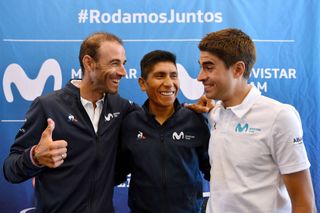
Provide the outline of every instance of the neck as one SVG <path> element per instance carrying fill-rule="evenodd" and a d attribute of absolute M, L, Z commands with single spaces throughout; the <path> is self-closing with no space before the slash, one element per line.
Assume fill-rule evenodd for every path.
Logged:
<path fill-rule="evenodd" d="M 171 117 L 174 112 L 174 105 L 173 105 L 169 107 L 160 107 L 153 105 L 149 103 L 149 111 L 153 114 L 155 115 L 155 119 L 162 125 L 167 119 Z"/>
<path fill-rule="evenodd" d="M 95 90 L 95 87 L 94 89 L 93 85 L 86 81 L 82 80 L 80 84 L 79 85 L 80 92 L 80 96 L 85 99 L 91 101 L 94 106 L 96 102 L 102 98 L 103 98 L 104 94 L 102 91 Z"/>
<path fill-rule="evenodd" d="M 235 92 L 231 94 L 231 98 L 223 101 L 223 104 L 225 108 L 235 106 L 241 104 L 250 91 L 252 86 L 250 84 L 246 84 L 240 88 L 235 89 L 236 92 Z"/>

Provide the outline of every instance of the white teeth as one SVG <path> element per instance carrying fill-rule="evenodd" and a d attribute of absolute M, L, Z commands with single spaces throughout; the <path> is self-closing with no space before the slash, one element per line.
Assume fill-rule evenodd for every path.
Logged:
<path fill-rule="evenodd" d="M 168 96 L 170 96 L 174 94 L 174 92 L 161 92 L 161 95 Z"/>

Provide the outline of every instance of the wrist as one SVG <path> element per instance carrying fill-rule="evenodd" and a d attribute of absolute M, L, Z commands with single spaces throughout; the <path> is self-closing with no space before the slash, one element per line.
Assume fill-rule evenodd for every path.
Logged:
<path fill-rule="evenodd" d="M 31 153 L 32 161 L 36 166 L 41 166 L 40 162 L 39 161 L 38 157 L 36 153 L 36 149 L 38 148 L 38 145 L 34 145 L 36 146 L 32 147 Z"/>

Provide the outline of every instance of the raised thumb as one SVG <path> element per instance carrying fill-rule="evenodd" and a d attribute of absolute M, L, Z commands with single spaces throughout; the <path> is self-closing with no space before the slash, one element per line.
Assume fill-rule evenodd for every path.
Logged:
<path fill-rule="evenodd" d="M 43 133 L 43 136 L 51 139 L 52 141 L 52 133 L 55 127 L 55 122 L 50 118 L 47 119 L 47 125 L 48 123 L 47 127 Z"/>

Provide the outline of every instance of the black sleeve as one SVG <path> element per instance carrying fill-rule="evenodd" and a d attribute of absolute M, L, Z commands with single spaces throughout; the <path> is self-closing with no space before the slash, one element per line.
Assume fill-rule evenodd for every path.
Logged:
<path fill-rule="evenodd" d="M 125 133 L 126 135 L 125 119 L 122 123 L 119 138 L 119 143 L 117 152 L 115 172 L 115 185 L 118 185 L 126 181 L 127 180 L 127 176 L 131 171 L 131 166 L 130 153 L 125 140 L 126 140 Z"/>
<path fill-rule="evenodd" d="M 202 142 L 202 146 L 198 147 L 197 150 L 199 161 L 199 167 L 203 174 L 204 174 L 204 178 L 209 181 L 210 181 L 210 170 L 211 168 L 209 160 L 208 150 L 210 135 L 210 130 L 209 130 L 207 118 L 206 119 L 203 115 L 199 114 L 199 118 L 201 123 L 201 128 Z"/>
<path fill-rule="evenodd" d="M 33 102 L 29 110 L 26 115 L 26 121 L 22 127 L 18 131 L 17 135 L 16 135 L 14 144 L 11 146 L 9 156 L 5 160 L 3 166 L 3 171 L 5 179 L 10 182 L 15 183 L 19 183 L 37 175 L 41 170 L 43 168 L 33 165 L 30 156 L 30 152 L 31 148 L 39 142 L 42 133 L 47 125 L 46 117 L 44 115 L 41 104 L 39 98 L 36 98 Z"/>

